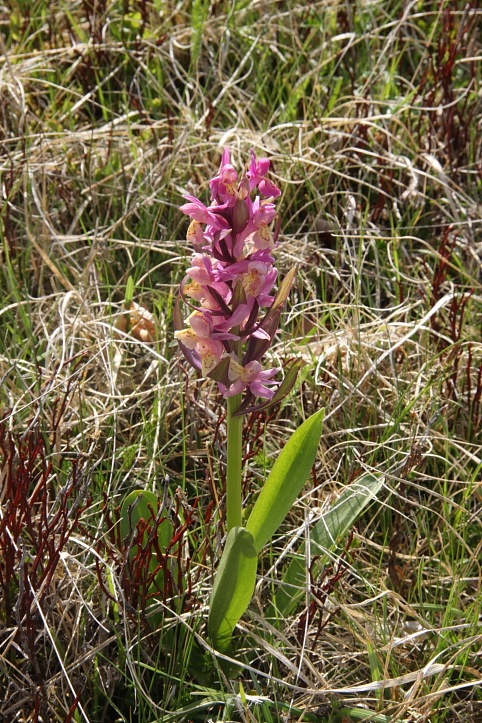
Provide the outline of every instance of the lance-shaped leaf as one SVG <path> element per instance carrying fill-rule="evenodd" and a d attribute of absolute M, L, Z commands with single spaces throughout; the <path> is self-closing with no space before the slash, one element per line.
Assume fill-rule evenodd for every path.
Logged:
<path fill-rule="evenodd" d="M 228 534 L 225 546 L 216 575 L 210 602 L 210 609 L 208 621 L 208 631 L 214 646 L 219 652 L 226 653 L 230 652 L 233 632 L 236 625 L 246 610 L 252 598 L 256 580 L 256 573 L 258 558 L 255 548 L 252 534 L 242 527 L 233 527 Z"/>
<path fill-rule="evenodd" d="M 377 497 L 384 484 L 384 477 L 380 475 L 366 474 L 354 482 L 345 489 L 330 509 L 324 514 L 314 526 L 310 533 L 310 557 L 319 556 L 317 563 L 318 567 L 330 561 L 330 550 L 334 549 L 337 543 L 352 527 L 366 506 Z M 300 551 L 301 555 L 292 559 L 283 577 L 283 585 L 279 587 L 275 595 L 274 603 L 279 615 L 285 617 L 292 613 L 297 603 L 305 593 L 307 564 L 302 554 L 304 550 L 304 545 Z"/>
<path fill-rule="evenodd" d="M 122 540 L 130 542 L 134 537 L 140 544 L 142 549 L 151 535 L 155 532 L 157 539 L 157 544 L 153 544 L 149 565 L 149 572 L 154 573 L 158 570 L 150 589 L 151 595 L 164 587 L 164 572 L 157 556 L 157 550 L 162 555 L 170 548 L 174 535 L 174 527 L 171 521 L 166 517 L 160 517 L 162 509 L 158 511 L 161 503 L 157 495 L 147 490 L 134 490 L 126 496 L 122 504 L 120 514 L 120 531 Z M 129 560 L 134 560 L 140 554 L 139 544 L 132 544 L 129 549 Z M 171 567 L 171 571 L 177 570 L 177 563 L 173 561 Z M 136 534 L 137 527 L 142 531 L 142 535 Z"/>
<path fill-rule="evenodd" d="M 126 496 L 122 503 L 120 517 L 120 533 L 123 540 L 128 540 L 139 523 L 143 521 L 152 525 L 155 521 L 158 515 L 159 499 L 155 493 L 147 490 L 134 490 Z"/>
<path fill-rule="evenodd" d="M 318 447 L 321 436 L 324 414 L 324 408 L 311 416 L 294 432 L 280 453 L 258 497 L 247 522 L 246 529 L 253 535 L 256 552 L 259 553 L 263 546 L 269 541 L 285 518 L 301 491 L 309 475 L 315 460 Z"/>

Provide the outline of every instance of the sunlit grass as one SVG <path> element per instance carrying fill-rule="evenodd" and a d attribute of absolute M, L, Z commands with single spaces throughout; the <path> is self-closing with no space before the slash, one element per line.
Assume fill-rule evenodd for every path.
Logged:
<path fill-rule="evenodd" d="M 5 11 L 1 26 L 0 113 L 1 246 L 0 453 L 0 717 L 10 720 L 89 721 L 281 721 L 285 720 L 477 722 L 482 714 L 480 679 L 482 422 L 480 101 L 480 12 L 475 3 L 208 2 L 17 2 Z M 224 538 L 225 421 L 223 404 L 212 383 L 197 379 L 178 356 L 172 330 L 173 303 L 187 264 L 186 222 L 177 209 L 185 192 L 205 198 L 224 145 L 229 145 L 239 166 L 251 147 L 270 156 L 281 195 L 280 274 L 297 265 L 298 273 L 273 353 L 280 366 L 301 355 L 305 362 L 297 389 L 273 416 L 247 419 L 245 497 L 249 507 L 290 432 L 319 407 L 326 407 L 325 431 L 313 477 L 261 560 L 255 599 L 235 634 L 245 667 L 237 679 L 227 680 L 206 635 L 207 605 Z M 160 603 L 159 625 L 153 629 L 129 592 L 124 547 L 114 528 L 123 497 L 135 488 L 157 492 L 175 525 L 186 525 L 182 549 L 183 588 Z M 349 483 L 370 471 L 384 475 L 385 487 L 332 557 L 332 567 L 315 572 L 309 544 L 310 529 Z M 290 560 L 301 553 L 306 559 L 306 593 L 296 612 L 284 619 L 270 605 Z M 131 277 L 135 302 L 155 315 L 157 339 L 152 344 L 115 331 Z M 22 464 L 33 460 L 23 504 L 9 500 L 21 480 Z M 59 521 L 79 519 L 64 539 Z"/>

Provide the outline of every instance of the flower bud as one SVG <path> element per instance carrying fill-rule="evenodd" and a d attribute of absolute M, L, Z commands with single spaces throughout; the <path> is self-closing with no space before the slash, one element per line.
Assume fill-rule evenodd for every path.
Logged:
<path fill-rule="evenodd" d="M 246 226 L 249 220 L 249 210 L 247 202 L 238 198 L 234 206 L 233 213 L 233 232 L 238 235 Z"/>

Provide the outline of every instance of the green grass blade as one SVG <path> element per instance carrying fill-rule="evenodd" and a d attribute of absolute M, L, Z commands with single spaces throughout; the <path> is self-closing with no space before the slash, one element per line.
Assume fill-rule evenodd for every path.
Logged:
<path fill-rule="evenodd" d="M 321 436 L 324 414 L 324 408 L 311 416 L 295 431 L 286 444 L 275 463 L 269 476 L 257 499 L 247 523 L 246 529 L 253 534 L 255 548 L 258 553 L 271 538 L 285 518 L 302 489 L 309 475 L 314 462 Z"/>
<path fill-rule="evenodd" d="M 203 34 L 206 21 L 208 16 L 210 4 L 204 0 L 194 0 L 191 12 L 192 29 L 191 50 L 191 68 L 194 73 L 198 63 L 201 51 Z"/>
<path fill-rule="evenodd" d="M 250 603 L 254 591 L 258 558 L 255 548 L 252 534 L 242 527 L 233 527 L 228 535 L 226 543 L 216 576 L 210 602 L 210 609 L 208 623 L 208 630 L 214 646 L 219 652 L 228 653 L 231 648 L 233 630 Z"/>

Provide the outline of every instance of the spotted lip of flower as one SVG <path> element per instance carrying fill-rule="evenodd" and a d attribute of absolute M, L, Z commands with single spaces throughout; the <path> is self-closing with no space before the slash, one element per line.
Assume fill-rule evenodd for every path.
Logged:
<path fill-rule="evenodd" d="M 187 232 L 186 238 L 192 245 L 196 249 L 201 249 L 204 241 L 204 234 L 201 223 L 194 219 L 192 219 Z"/>
<path fill-rule="evenodd" d="M 214 310 L 218 308 L 221 301 L 225 309 L 231 301 L 232 295 L 231 289 L 222 277 L 223 271 L 219 267 L 218 263 L 205 254 L 194 254 L 192 261 L 192 265 L 187 271 L 187 275 L 181 285 L 181 293 L 186 296 L 201 302 L 203 307 Z"/>
<path fill-rule="evenodd" d="M 208 337 L 198 335 L 193 328 L 187 328 L 175 332 L 175 337 L 188 349 L 193 351 L 196 364 L 198 364 L 203 376 L 207 376 L 221 360 L 225 352 L 224 346 L 221 342 Z"/>

